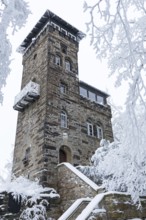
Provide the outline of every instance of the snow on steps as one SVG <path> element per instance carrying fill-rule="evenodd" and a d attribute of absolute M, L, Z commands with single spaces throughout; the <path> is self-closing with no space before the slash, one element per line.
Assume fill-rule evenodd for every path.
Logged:
<path fill-rule="evenodd" d="M 95 194 L 93 196 L 93 194 L 89 196 L 89 190 L 85 191 L 83 196 L 86 198 L 82 199 L 78 197 L 80 193 L 77 191 L 78 192 L 76 199 L 74 196 L 74 200 L 75 202 L 69 207 L 68 205 L 67 209 L 63 209 L 67 211 L 57 220 L 80 220 L 107 219 L 107 215 L 111 217 L 109 219 L 122 219 L 123 215 L 124 213 L 125 218 L 123 219 L 132 220 L 139 220 L 144 219 L 146 220 L 146 198 L 142 198 L 142 209 L 141 211 L 137 210 L 137 207 L 132 203 L 130 195 L 126 194 L 127 193 L 115 192 L 103 192 L 103 188 L 99 187 L 78 170 L 70 164 L 68 163 L 63 163 L 59 165 L 58 164 L 58 168 L 63 170 L 64 174 L 60 175 L 60 181 L 64 180 L 63 184 L 64 188 L 61 188 L 61 192 L 63 191 L 71 198 L 69 193 L 73 188 L 72 187 L 78 187 L 78 182 L 80 178 L 84 182 L 80 182 L 80 184 L 84 184 L 90 186 L 91 190 L 94 189 Z M 89 198 L 90 197 L 93 199 L 89 199 L 88 204 L 83 200 L 85 200 Z M 71 188 L 67 188 L 67 184 L 71 184 Z M 69 174 L 74 173 L 75 175 L 74 177 Z M 72 185 L 72 180 L 76 184 Z M 145 218 L 138 218 L 142 216 Z M 75 194 L 75 191 L 72 192 Z M 70 180 L 68 183 L 68 179 Z M 64 175 L 65 173 L 65 176 L 61 176 Z M 116 218 L 115 217 L 116 214 Z"/>
<path fill-rule="evenodd" d="M 91 200 L 90 198 L 79 198 L 81 199 L 77 199 L 69 208 L 58 220 L 72 220 L 76 219 L 76 217 L 80 214 L 82 210 L 84 210 L 87 205 L 88 205 Z"/>
<path fill-rule="evenodd" d="M 86 176 L 78 170 L 72 165 L 70 163 L 64 162 L 66 163 L 62 163 L 58 165 L 58 167 L 64 165 L 69 169 L 81 179 L 86 183 L 92 188 L 96 191 L 102 189 L 101 187 L 100 187 L 91 180 Z"/>

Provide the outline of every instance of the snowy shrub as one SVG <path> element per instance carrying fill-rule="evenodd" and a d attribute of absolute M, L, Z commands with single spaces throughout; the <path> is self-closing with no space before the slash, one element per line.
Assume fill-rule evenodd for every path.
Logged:
<path fill-rule="evenodd" d="M 4 192 L 11 193 L 12 196 L 13 194 L 13 198 L 19 201 L 21 197 L 21 201 L 24 205 L 26 207 L 21 214 L 20 219 L 21 220 L 26 220 L 24 219 L 31 220 L 45 220 L 46 218 L 46 208 L 48 205 L 48 198 L 58 198 L 59 196 L 53 188 L 45 187 L 44 188 L 40 185 L 39 185 L 38 181 L 33 181 L 29 180 L 22 176 L 18 177 L 19 178 L 13 177 L 13 181 L 9 180 L 9 181 L 0 180 L 0 192 Z"/>
<path fill-rule="evenodd" d="M 46 207 L 48 204 L 47 200 L 42 200 L 38 205 L 38 202 L 35 202 L 35 203 L 30 206 L 32 207 L 28 207 L 21 213 L 23 214 L 21 214 L 19 219 L 22 220 L 45 220 L 47 219 L 46 208 Z M 31 202 L 28 199 L 27 203 Z M 29 205 L 27 204 L 26 204 L 27 206 Z"/>

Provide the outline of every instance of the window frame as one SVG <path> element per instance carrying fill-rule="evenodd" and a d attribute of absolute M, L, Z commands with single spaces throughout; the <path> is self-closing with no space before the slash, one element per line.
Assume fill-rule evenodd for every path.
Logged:
<path fill-rule="evenodd" d="M 99 139 L 103 139 L 103 129 L 101 125 L 97 124 L 96 126 L 97 132 L 97 138 Z"/>
<path fill-rule="evenodd" d="M 89 122 L 87 122 L 87 133 L 88 135 L 93 137 L 94 135 L 93 124 Z"/>
<path fill-rule="evenodd" d="M 61 128 L 67 128 L 68 127 L 68 123 L 67 118 L 68 120 L 67 113 L 65 111 L 61 111 L 61 120 L 60 124 Z"/>
<path fill-rule="evenodd" d="M 67 71 L 71 71 L 71 62 L 69 60 L 65 60 L 65 70 Z"/>
<path fill-rule="evenodd" d="M 88 90 L 85 88 L 80 86 L 79 88 L 80 96 L 88 98 Z M 86 94 L 85 95 L 85 93 L 86 93 Z"/>
<path fill-rule="evenodd" d="M 61 57 L 58 55 L 56 55 L 55 58 L 55 63 L 57 66 L 61 66 Z"/>
<path fill-rule="evenodd" d="M 98 104 L 103 105 L 105 104 L 105 100 L 104 100 L 104 97 L 98 94 L 96 95 L 97 102 Z M 99 101 L 99 99 L 102 99 L 102 102 L 101 101 Z M 98 98 L 100 98 L 98 99 Z"/>

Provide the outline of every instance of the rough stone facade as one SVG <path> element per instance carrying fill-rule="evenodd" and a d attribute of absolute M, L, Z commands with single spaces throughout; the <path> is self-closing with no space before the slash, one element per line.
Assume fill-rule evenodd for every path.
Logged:
<path fill-rule="evenodd" d="M 73 172 L 66 166 L 63 164 L 62 164 L 58 166 L 58 187 L 59 191 L 58 192 L 60 196 L 60 204 L 61 202 L 60 208 L 62 213 L 63 213 L 72 205 L 75 200 L 82 198 L 88 198 L 86 197 L 92 198 L 97 194 L 97 190 L 94 189 L 82 179 Z"/>
<path fill-rule="evenodd" d="M 100 139 L 96 135 L 88 135 L 87 122 L 95 124 L 100 123 L 104 138 L 112 140 L 111 115 L 111 110 L 106 101 L 107 94 L 104 93 L 86 84 L 83 85 L 102 96 L 105 104 L 99 104 L 81 96 L 79 88 L 81 84 L 78 77 L 78 58 L 79 40 L 77 40 L 81 34 L 77 29 L 73 27 L 63 20 L 47 11 L 32 31 L 27 37 L 22 44 L 25 48 L 23 59 L 23 68 L 22 83 L 21 90 L 31 80 L 40 85 L 40 97 L 34 102 L 29 105 L 21 112 L 19 112 L 18 117 L 14 155 L 13 166 L 13 173 L 17 176 L 22 174 L 31 179 L 39 178 L 41 183 L 57 189 L 57 176 L 56 167 L 60 160 L 60 154 L 64 153 L 65 160 L 76 166 L 80 164 L 84 165 L 89 164 L 90 158 L 99 145 Z M 67 117 L 67 127 L 61 127 L 61 112 L 65 110 Z M 65 91 L 61 93 L 61 84 L 65 85 Z M 70 65 L 70 69 L 66 69 L 67 61 Z M 55 62 L 59 56 L 59 64 Z M 62 30 L 66 30 L 65 34 Z M 53 26 L 54 22 L 56 26 Z"/>
<path fill-rule="evenodd" d="M 96 213 L 98 212 L 94 212 L 94 214 L 91 214 L 89 218 L 87 219 L 91 218 L 91 216 L 94 216 L 94 219 L 97 220 L 125 220 L 140 219 L 145 220 L 146 218 L 146 197 L 140 197 L 141 207 L 138 207 L 138 204 L 134 205 L 132 201 L 130 196 L 129 195 L 121 194 L 116 194 L 112 193 L 108 195 L 105 195 L 101 202 L 100 201 L 99 208 L 100 208 L 104 210 L 105 208 L 105 212 L 103 211 Z"/>

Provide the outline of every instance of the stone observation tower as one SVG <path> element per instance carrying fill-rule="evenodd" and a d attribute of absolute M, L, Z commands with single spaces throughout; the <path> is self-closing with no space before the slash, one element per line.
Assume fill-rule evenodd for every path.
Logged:
<path fill-rule="evenodd" d="M 24 40 L 20 47 L 21 52 L 23 52 L 23 70 L 21 92 L 16 96 L 13 108 L 19 112 L 18 117 L 15 146 L 14 151 L 13 168 L 13 172 L 16 176 L 23 175 L 31 179 L 39 178 L 42 185 L 56 188 L 57 184 L 57 172 L 56 168 L 59 163 L 64 162 L 70 162 L 73 166 L 82 165 L 86 165 L 90 163 L 90 158 L 99 145 L 101 138 L 112 140 L 111 115 L 111 110 L 106 101 L 107 94 L 79 80 L 78 71 L 78 58 L 79 42 L 84 36 L 84 34 L 68 23 L 50 11 L 48 9 Z M 87 72 L 86 74 L 91 74 Z"/>

